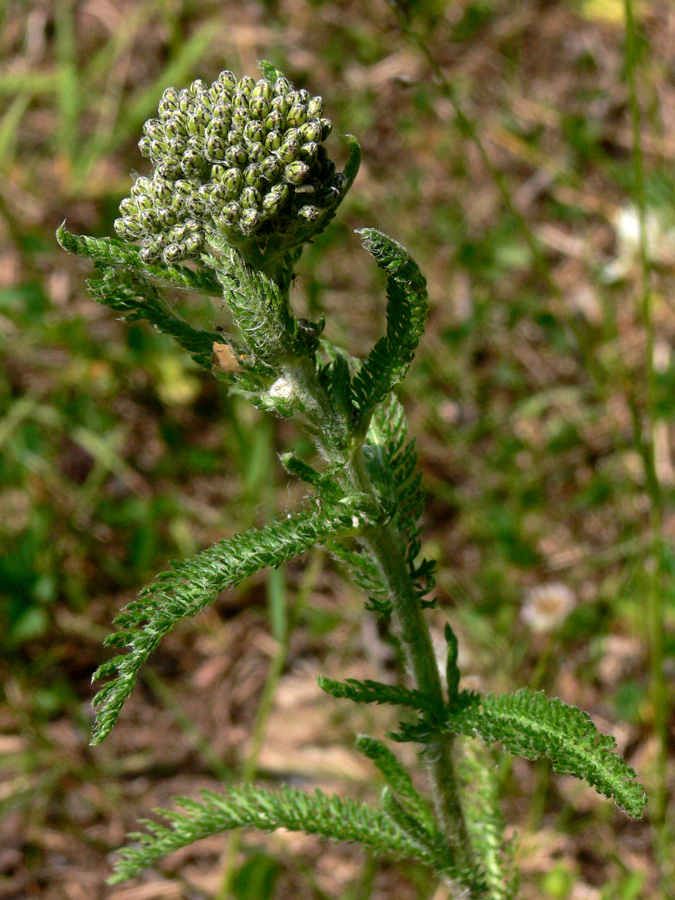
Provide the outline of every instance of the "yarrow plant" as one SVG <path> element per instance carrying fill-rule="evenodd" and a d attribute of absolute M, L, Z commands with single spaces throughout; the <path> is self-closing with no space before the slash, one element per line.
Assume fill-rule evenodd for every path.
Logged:
<path fill-rule="evenodd" d="M 421 557 L 420 517 L 424 501 L 414 442 L 408 439 L 404 412 L 393 391 L 412 363 L 428 315 L 425 279 L 405 248 L 372 227 L 359 230 L 363 246 L 386 276 L 387 330 L 362 361 L 321 338 L 323 323 L 297 318 L 290 303 L 291 275 L 305 245 L 327 226 L 357 175 L 361 155 L 357 139 L 347 135 L 349 157 L 343 172 L 338 172 L 323 145 L 331 130 L 322 99 L 296 89 L 270 64 L 262 62 L 260 81 L 223 72 L 211 86 L 197 80 L 186 90 L 167 89 L 159 103 L 159 116 L 146 122 L 139 148 L 152 161 L 152 176 L 137 178 L 115 224 L 118 240 L 75 236 L 61 226 L 57 236 L 64 249 L 93 260 L 99 276 L 88 284 L 94 298 L 130 319 L 144 319 L 174 338 L 195 361 L 260 408 L 297 420 L 317 449 L 313 463 L 287 452 L 282 459 L 289 474 L 306 482 L 308 495 L 302 506 L 264 527 L 240 533 L 159 574 L 117 618 L 107 645 L 123 650 L 97 670 L 94 679 L 107 679 L 93 701 L 97 711 L 92 743 L 99 744 L 110 733 L 146 661 L 173 626 L 211 605 L 221 593 L 264 567 L 277 566 L 321 543 L 366 594 L 368 612 L 386 621 L 399 645 L 409 685 L 319 678 L 319 686 L 332 697 L 394 706 L 402 716 L 389 742 L 415 742 L 426 774 L 425 796 L 387 742 L 361 736 L 356 745 L 380 771 L 387 785 L 377 806 L 287 787 L 273 792 L 250 786 L 203 793 L 200 799 L 177 798 L 178 811 L 160 810 L 121 852 L 111 883 L 129 879 L 170 852 L 206 836 L 244 826 L 265 831 L 284 828 L 361 844 L 384 856 L 415 858 L 451 885 L 453 896 L 505 900 L 515 897 L 516 881 L 505 841 L 489 744 L 528 759 L 548 758 L 556 772 L 581 778 L 633 816 L 640 816 L 647 799 L 633 772 L 615 752 L 615 739 L 599 733 L 586 713 L 538 693 L 482 694 L 461 689 L 456 636 L 446 624 L 447 660 L 442 678 L 424 612 L 433 605 L 434 563 Z M 225 302 L 232 332 L 199 328 L 177 314 L 163 294 L 168 288 L 213 295 Z"/>

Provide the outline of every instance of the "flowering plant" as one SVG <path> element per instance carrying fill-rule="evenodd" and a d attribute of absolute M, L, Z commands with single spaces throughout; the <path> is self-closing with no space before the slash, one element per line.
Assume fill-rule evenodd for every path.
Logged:
<path fill-rule="evenodd" d="M 265 566 L 275 566 L 321 543 L 366 593 L 368 611 L 386 621 L 397 641 L 410 685 L 321 678 L 318 685 L 332 697 L 392 705 L 403 713 L 391 740 L 417 743 L 426 776 L 425 792 L 384 741 L 362 736 L 357 745 L 380 771 L 387 785 L 378 805 L 362 804 L 321 793 L 306 794 L 286 786 L 275 793 L 251 786 L 204 793 L 200 800 L 179 798 L 180 812 L 157 811 L 166 822 L 153 821 L 121 852 L 112 883 L 130 878 L 168 853 L 205 836 L 246 825 L 268 831 L 282 827 L 362 844 L 383 855 L 415 858 L 451 884 L 456 896 L 502 900 L 515 896 L 515 881 L 504 840 L 492 760 L 485 743 L 530 759 L 549 758 L 556 773 L 581 777 L 632 815 L 640 816 L 646 798 L 631 769 L 616 755 L 614 738 L 601 735 L 585 712 L 525 690 L 503 695 L 483 695 L 461 689 L 456 636 L 447 624 L 445 672 L 441 675 L 426 620 L 434 578 L 434 563 L 421 557 L 420 517 L 424 501 L 414 442 L 408 440 L 404 413 L 393 392 L 412 362 L 427 317 L 426 280 L 403 246 L 375 229 L 361 229 L 362 244 L 386 275 L 387 329 L 363 361 L 321 338 L 323 323 L 298 319 L 290 302 L 291 274 L 305 244 L 327 226 L 359 171 L 360 151 L 356 138 L 348 137 L 349 157 L 343 172 L 337 172 L 323 145 L 331 130 L 322 99 L 297 90 L 272 66 L 261 62 L 261 80 L 224 73 L 209 87 L 199 80 L 183 91 L 167 89 L 159 105 L 159 117 L 146 123 L 140 148 L 153 164 L 152 177 L 138 177 L 115 225 L 119 240 L 75 236 L 61 226 L 57 235 L 64 249 L 92 259 L 100 274 L 88 285 L 94 297 L 130 319 L 143 318 L 176 339 L 194 360 L 260 408 L 298 420 L 318 451 L 314 462 L 287 453 L 282 458 L 288 473 L 307 483 L 305 504 L 261 529 L 252 529 L 223 540 L 193 558 L 172 563 L 115 620 L 117 630 L 106 643 L 124 650 L 99 668 L 94 678 L 108 679 L 93 701 L 98 711 L 92 743 L 100 743 L 112 729 L 148 657 L 174 625 L 212 604 L 219 594 Z M 174 311 L 162 293 L 168 288 L 210 294 L 223 300 L 232 322 L 231 333 L 195 327 Z"/>

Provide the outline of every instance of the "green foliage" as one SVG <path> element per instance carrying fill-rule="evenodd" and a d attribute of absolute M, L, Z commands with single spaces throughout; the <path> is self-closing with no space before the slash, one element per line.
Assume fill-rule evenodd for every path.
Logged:
<path fill-rule="evenodd" d="M 221 591 L 235 586 L 248 576 L 267 566 L 278 566 L 284 561 L 307 550 L 333 533 L 351 525 L 352 512 L 344 506 L 332 509 L 312 508 L 284 518 L 262 529 L 252 529 L 220 542 L 191 559 L 174 562 L 169 570 L 157 576 L 115 620 L 118 630 L 106 639 L 107 646 L 127 646 L 129 651 L 103 664 L 94 675 L 94 679 L 114 676 L 97 694 L 93 701 L 98 711 L 91 743 L 98 744 L 109 734 L 117 719 L 124 703 L 134 688 L 140 669 L 165 635 L 182 619 L 196 614 L 213 602 Z"/>
<path fill-rule="evenodd" d="M 364 247 L 370 252 L 377 264 L 387 275 L 387 334 L 377 342 L 354 379 L 352 387 L 353 402 L 357 412 L 357 427 L 366 432 L 373 411 L 390 393 L 406 374 L 425 326 L 427 315 L 427 299 L 426 282 L 415 262 L 400 244 L 375 229 L 359 229 Z"/>
<path fill-rule="evenodd" d="M 375 229 L 360 229 L 363 244 L 386 277 L 387 330 L 361 364 L 319 337 L 324 325 L 296 318 L 289 297 L 293 270 L 305 243 L 317 237 L 342 201 L 359 168 L 360 148 L 355 138 L 349 137 L 349 161 L 339 174 L 320 146 L 331 130 L 320 99 L 295 89 L 272 65 L 262 63 L 263 81 L 223 72 L 209 88 L 198 79 L 185 91 L 166 90 L 156 119 L 147 122 L 140 150 L 153 161 L 153 178 L 137 178 L 115 227 L 125 242 L 74 236 L 59 228 L 58 238 L 63 248 L 92 260 L 103 274 L 89 285 L 95 298 L 132 321 L 141 318 L 175 339 L 203 368 L 211 369 L 214 344 L 226 345 L 220 375 L 257 406 L 298 420 L 322 459 L 313 464 L 289 452 L 281 457 L 288 471 L 313 487 L 316 498 L 296 513 L 222 541 L 192 558 L 172 563 L 114 620 L 118 629 L 106 643 L 128 649 L 100 667 L 94 677 L 110 679 L 94 698 L 99 711 L 91 742 L 100 743 L 114 725 L 144 663 L 175 624 L 212 604 L 220 593 L 265 567 L 277 565 L 323 542 L 368 595 L 368 608 L 390 619 L 416 687 L 412 688 L 369 681 L 319 679 L 320 687 L 334 697 L 392 705 L 405 713 L 394 739 L 421 741 L 433 800 L 433 812 L 406 769 L 381 741 L 361 737 L 358 748 L 377 766 L 387 783 L 379 809 L 318 793 L 309 796 L 289 788 L 271 794 L 256 788 L 233 788 L 221 795 L 205 791 L 202 801 L 179 800 L 183 812 L 157 811 L 169 824 L 148 821 L 137 845 L 124 850 L 113 882 L 131 877 L 169 852 L 208 835 L 248 825 L 266 831 L 281 827 L 363 844 L 379 853 L 415 858 L 474 899 L 511 900 L 515 891 L 507 866 L 496 785 L 487 755 L 475 748 L 464 756 L 459 775 L 453 769 L 454 736 L 476 737 L 529 759 L 550 758 L 554 771 L 582 778 L 634 815 L 640 815 L 646 798 L 632 771 L 615 753 L 615 740 L 599 733 L 585 712 L 525 691 L 498 697 L 459 692 L 458 643 L 447 627 L 447 697 L 423 613 L 434 585 L 435 562 L 421 558 L 424 493 L 402 406 L 392 393 L 409 370 L 428 316 L 426 281 L 403 246 Z M 221 296 L 237 331 L 236 335 L 191 326 L 160 294 L 166 288 Z M 524 564 L 535 556 L 514 512 L 498 501 L 487 525 L 503 544 L 509 560 Z M 506 365 L 496 373 L 495 382 L 504 389 L 516 390 L 520 373 Z M 525 258 L 517 253 L 501 261 L 503 271 L 519 267 Z M 473 135 L 470 123 L 459 117 L 466 134 Z M 179 259 L 192 259 L 190 266 L 173 265 Z"/>
<path fill-rule="evenodd" d="M 156 814 L 168 821 L 169 826 L 148 819 L 142 822 L 148 831 L 129 835 L 137 843 L 122 850 L 110 884 L 117 884 L 130 878 L 173 851 L 211 835 L 241 827 L 251 827 L 268 832 L 280 828 L 312 834 L 338 841 L 355 842 L 388 856 L 398 858 L 413 857 L 442 872 L 454 875 L 454 868 L 447 858 L 447 852 L 435 852 L 405 833 L 387 813 L 364 804 L 327 795 L 319 790 L 310 795 L 288 787 L 273 793 L 253 787 L 229 788 L 222 794 L 202 790 L 202 802 L 186 798 L 177 798 L 176 802 L 186 812 L 179 812 L 157 809 Z"/>
<path fill-rule="evenodd" d="M 601 794 L 612 799 L 635 818 L 641 816 L 646 800 L 643 787 L 635 781 L 635 772 L 615 753 L 616 743 L 614 737 L 601 734 L 586 713 L 559 700 L 546 698 L 543 693 L 533 693 L 523 689 L 513 694 L 484 696 L 462 692 L 440 729 L 448 733 L 480 737 L 487 743 L 499 742 L 509 753 L 529 759 L 548 758 L 557 774 L 574 776 L 586 781 Z M 439 725 L 423 723 L 401 726 L 398 737 L 404 740 L 427 740 Z"/>
<path fill-rule="evenodd" d="M 485 874 L 492 900 L 513 900 L 516 895 L 517 883 L 510 871 L 511 861 L 504 834 L 504 822 L 499 803 L 499 789 L 496 765 L 489 750 L 477 741 L 470 741 L 463 745 L 459 763 L 459 772 L 463 787 L 462 796 L 468 829 L 471 833 L 473 846 Z"/>

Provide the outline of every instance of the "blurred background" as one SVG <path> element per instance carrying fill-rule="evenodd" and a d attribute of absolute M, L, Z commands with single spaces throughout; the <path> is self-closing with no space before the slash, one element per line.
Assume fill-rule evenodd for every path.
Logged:
<path fill-rule="evenodd" d="M 328 336 L 360 356 L 384 327 L 381 282 L 352 230 L 372 224 L 407 245 L 430 279 L 430 327 L 402 391 L 429 490 L 424 552 L 439 561 L 435 635 L 448 619 L 459 634 L 465 686 L 487 690 L 540 689 L 589 711 L 600 728 L 611 733 L 651 794 L 646 818 L 635 823 L 577 781 L 552 776 L 546 764 L 500 761 L 499 774 L 525 899 L 624 900 L 673 897 L 675 612 L 673 543 L 675 336 L 675 7 L 667 0 L 638 2 L 627 46 L 624 0 L 429 0 L 392 5 L 338 0 L 231 2 L 162 0 L 4 1 L 0 19 L 0 898 L 59 900 L 202 898 L 330 900 L 446 900 L 448 894 L 414 866 L 375 861 L 356 849 L 289 834 L 210 839 L 172 857 L 128 886 L 106 888 L 114 848 L 151 808 L 241 777 L 372 798 L 380 790 L 374 769 L 353 751 L 354 732 L 382 734 L 393 723 L 385 711 L 352 709 L 320 694 L 315 676 L 382 678 L 393 665 L 393 648 L 363 614 L 363 600 L 319 550 L 272 575 L 261 574 L 165 639 L 106 744 L 90 749 L 91 673 L 109 653 L 101 645 L 115 611 L 168 562 L 272 516 L 303 496 L 281 471 L 276 454 L 302 441 L 292 427 L 254 412 L 145 324 L 121 324 L 85 292 L 91 266 L 60 251 L 53 234 L 63 219 L 74 232 L 109 236 L 132 171 L 148 174 L 136 143 L 165 86 L 214 79 L 223 68 L 253 75 L 260 57 L 327 101 L 334 158 L 346 158 L 340 134 L 355 133 L 365 152 L 360 176 L 333 225 L 298 264 L 293 300 L 309 315 L 328 315 Z"/>

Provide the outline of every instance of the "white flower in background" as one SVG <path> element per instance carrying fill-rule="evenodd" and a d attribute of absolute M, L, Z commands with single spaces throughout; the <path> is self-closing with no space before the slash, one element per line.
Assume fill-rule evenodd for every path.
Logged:
<path fill-rule="evenodd" d="M 573 591 L 566 585 L 560 582 L 552 582 L 529 589 L 525 595 L 521 611 L 521 617 L 531 630 L 537 633 L 544 633 L 553 630 L 564 620 L 574 607 L 576 600 Z"/>
<path fill-rule="evenodd" d="M 602 270 L 603 279 L 609 283 L 616 282 L 639 270 L 640 262 L 640 224 L 638 211 L 634 205 L 627 205 L 614 216 L 613 225 L 615 229 L 617 246 L 615 258 Z M 655 210 L 647 210 L 645 223 L 646 229 L 647 254 L 651 263 L 663 266 L 673 266 L 675 262 L 675 229 L 668 227 Z"/>

